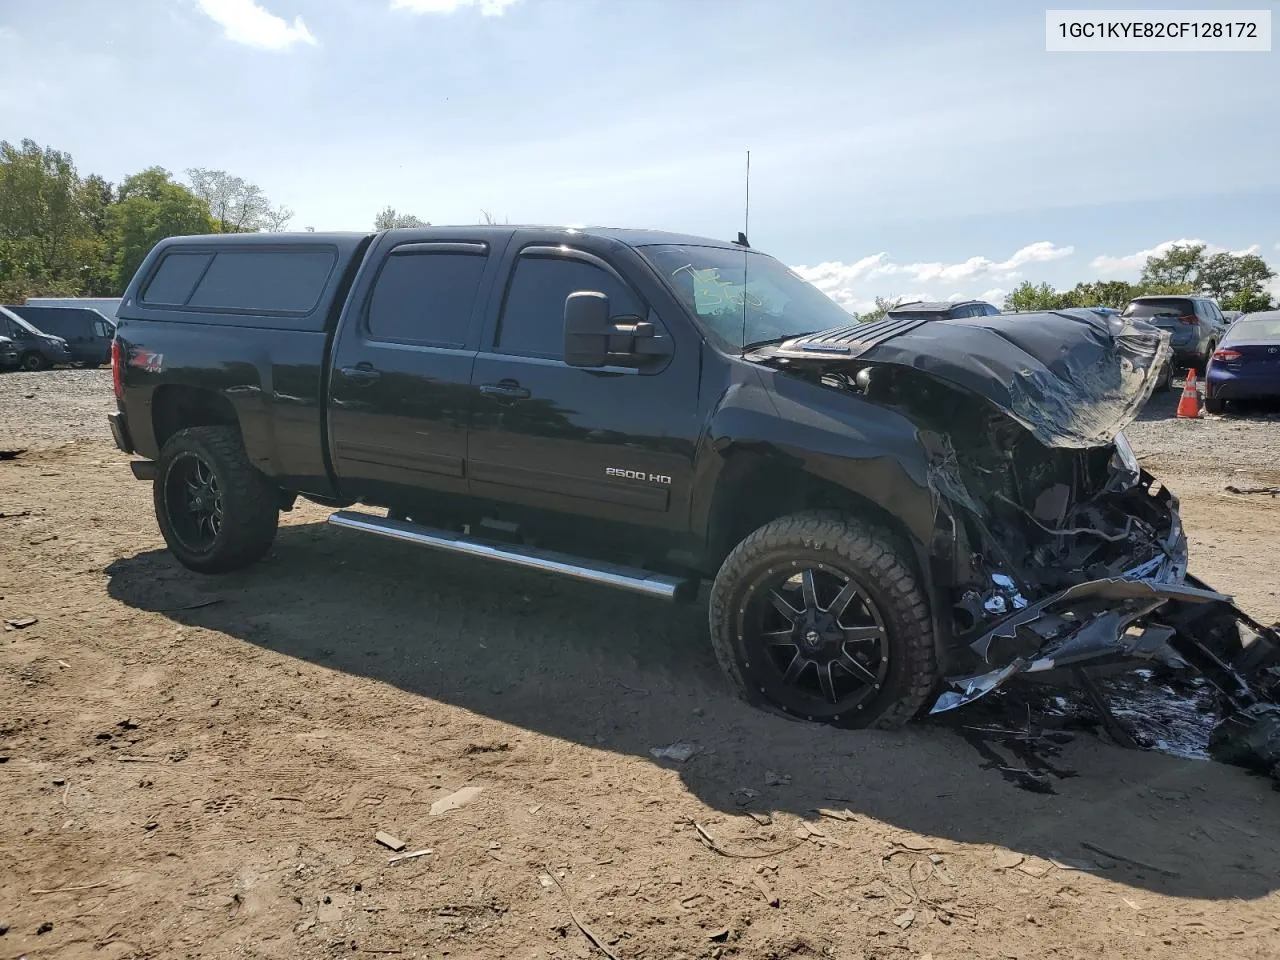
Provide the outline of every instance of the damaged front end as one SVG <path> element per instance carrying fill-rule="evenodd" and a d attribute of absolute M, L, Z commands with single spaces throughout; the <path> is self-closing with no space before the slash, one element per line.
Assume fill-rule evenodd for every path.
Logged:
<path fill-rule="evenodd" d="M 935 585 L 935 602 L 951 607 L 952 674 L 932 710 L 936 714 L 972 703 L 1016 677 L 1144 662 L 1200 672 L 1218 689 L 1226 718 L 1215 733 L 1215 755 L 1255 768 L 1280 771 L 1280 633 L 1253 621 L 1225 596 L 1187 574 L 1188 554 L 1176 497 L 1141 468 L 1121 431 L 1141 410 L 1171 359 L 1166 333 L 1144 324 L 1081 310 L 948 321 L 886 321 L 808 335 L 758 352 L 753 359 L 900 411 L 914 421 L 930 461 L 930 485 L 952 532 L 950 582 Z"/>

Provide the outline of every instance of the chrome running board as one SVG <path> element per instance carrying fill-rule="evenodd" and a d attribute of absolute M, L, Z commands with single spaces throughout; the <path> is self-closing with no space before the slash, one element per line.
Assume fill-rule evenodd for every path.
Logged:
<path fill-rule="evenodd" d="M 556 574 L 675 602 L 692 600 L 698 589 L 697 581 L 655 573 L 638 568 L 604 563 L 546 550 L 489 541 L 413 523 L 351 511 L 338 511 L 329 516 L 328 523 L 339 527 L 373 534 L 447 552 L 493 560 L 519 567 Z"/>

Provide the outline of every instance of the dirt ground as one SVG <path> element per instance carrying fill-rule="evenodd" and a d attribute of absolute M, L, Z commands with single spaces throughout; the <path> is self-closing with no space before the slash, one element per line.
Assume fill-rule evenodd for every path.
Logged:
<path fill-rule="evenodd" d="M 1099 956 L 1276 958 L 1280 949 L 1280 796 L 1267 781 L 1221 765 L 1117 748 L 1084 731 L 1062 747 L 1054 794 L 1016 790 L 951 728 L 923 723 L 896 733 L 834 731 L 773 718 L 735 701 L 720 678 L 705 635 L 705 605 L 675 607 L 329 529 L 314 505 L 287 515 L 271 557 L 251 570 L 215 579 L 186 572 L 165 552 L 152 516 L 149 485 L 135 481 L 105 432 L 111 392 L 105 372 L 0 375 L 0 448 L 27 451 L 0 464 L 0 618 L 38 620 L 0 638 L 0 958 L 336 957 L 565 958 L 1091 958 Z M 1280 618 L 1280 501 L 1224 492 L 1223 485 L 1280 486 L 1280 422 L 1273 412 L 1191 423 L 1172 420 L 1173 397 L 1160 397 L 1128 434 L 1145 464 L 1182 496 L 1196 572 L 1265 622 Z M 686 762 L 654 759 L 649 750 L 683 740 L 698 748 Z M 391 833 L 419 856 L 392 863 L 376 832 Z"/>

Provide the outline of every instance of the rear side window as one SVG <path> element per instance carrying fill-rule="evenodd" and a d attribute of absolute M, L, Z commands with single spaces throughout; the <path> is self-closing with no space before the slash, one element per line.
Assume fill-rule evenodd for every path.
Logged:
<path fill-rule="evenodd" d="M 218 251 L 187 303 L 191 307 L 252 313 L 309 313 L 318 304 L 336 258 L 331 250 L 314 249 L 306 250 Z"/>
<path fill-rule="evenodd" d="M 445 347 L 463 347 L 466 343 L 472 314 L 487 259 L 484 255 L 424 252 L 408 254 L 393 254 L 383 266 L 374 286 L 369 306 L 367 324 L 369 336 L 378 339 Z"/>
<path fill-rule="evenodd" d="M 211 259 L 211 255 L 207 253 L 169 253 L 161 261 L 142 294 L 142 302 L 150 304 L 179 306 L 185 304 L 200 277 Z"/>
<path fill-rule="evenodd" d="M 612 274 L 592 264 L 580 260 L 547 258 L 526 256 L 519 259 L 507 294 L 499 329 L 497 347 L 502 352 L 534 357 L 561 358 L 564 350 L 564 317 L 565 301 L 570 294 L 581 291 L 597 291 L 609 296 L 611 315 L 644 316 L 646 311 L 635 295 Z"/>
<path fill-rule="evenodd" d="M 1142 319 L 1152 319 L 1162 317 L 1174 318 L 1195 315 L 1194 301 L 1180 298 L 1162 298 L 1131 303 L 1125 308 L 1124 316 Z"/>

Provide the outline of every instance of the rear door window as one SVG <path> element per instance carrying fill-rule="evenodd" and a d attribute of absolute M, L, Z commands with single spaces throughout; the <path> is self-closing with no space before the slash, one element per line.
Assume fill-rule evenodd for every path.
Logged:
<path fill-rule="evenodd" d="M 374 339 L 456 348 L 465 346 L 487 258 L 484 254 L 415 252 L 391 255 L 383 266 L 374 285 L 367 314 L 367 332 Z"/>
<path fill-rule="evenodd" d="M 191 307 L 261 314 L 307 314 L 318 304 L 336 259 L 334 251 L 326 249 L 303 250 L 256 250 L 220 251 L 214 257 L 187 303 Z"/>
<path fill-rule="evenodd" d="M 646 310 L 636 295 L 613 274 L 593 264 L 579 259 L 525 256 L 518 260 L 508 289 L 498 330 L 497 345 L 499 352 L 533 357 L 562 358 L 564 349 L 564 319 L 565 301 L 570 294 L 581 291 L 597 291 L 608 296 L 611 316 L 645 316 Z"/>

